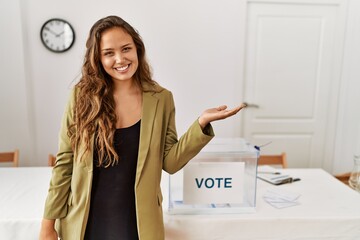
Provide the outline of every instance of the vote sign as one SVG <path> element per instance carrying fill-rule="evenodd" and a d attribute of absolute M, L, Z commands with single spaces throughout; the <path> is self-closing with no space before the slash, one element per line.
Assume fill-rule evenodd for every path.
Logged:
<path fill-rule="evenodd" d="M 245 163 L 243 162 L 190 162 L 183 168 L 183 200 L 184 204 L 223 204 L 228 203 L 232 204 L 236 203 L 238 204 L 243 202 L 244 181 Z"/>

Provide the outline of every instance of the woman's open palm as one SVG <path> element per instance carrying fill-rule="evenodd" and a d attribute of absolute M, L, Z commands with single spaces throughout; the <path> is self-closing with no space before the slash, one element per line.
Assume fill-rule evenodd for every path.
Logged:
<path fill-rule="evenodd" d="M 199 118 L 199 123 L 202 128 L 203 128 L 209 123 L 213 121 L 225 119 L 236 114 L 237 113 L 243 108 L 247 106 L 245 104 L 241 104 L 241 105 L 235 108 L 231 109 L 227 109 L 227 106 L 225 105 L 220 106 L 216 108 L 211 108 L 204 111 Z"/>

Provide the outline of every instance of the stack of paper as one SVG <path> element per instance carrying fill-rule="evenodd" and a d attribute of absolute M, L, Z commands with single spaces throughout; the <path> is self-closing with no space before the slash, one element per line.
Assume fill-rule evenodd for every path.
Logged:
<path fill-rule="evenodd" d="M 294 180 L 292 177 L 287 174 L 282 173 L 281 169 L 277 169 L 267 165 L 260 165 L 262 166 L 258 166 L 257 176 L 258 178 L 267 182 L 275 185 L 279 185 L 293 182 Z"/>
<path fill-rule="evenodd" d="M 271 205 L 276 208 L 283 208 L 288 207 L 295 206 L 299 204 L 299 202 L 297 201 L 300 196 L 300 194 L 295 193 L 285 190 L 278 188 L 270 188 L 263 196 L 264 200 Z"/>

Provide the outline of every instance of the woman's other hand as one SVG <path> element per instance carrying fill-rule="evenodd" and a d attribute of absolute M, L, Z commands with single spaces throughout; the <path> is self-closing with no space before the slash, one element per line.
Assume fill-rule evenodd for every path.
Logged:
<path fill-rule="evenodd" d="M 241 105 L 235 108 L 231 109 L 227 109 L 227 106 L 225 105 L 220 106 L 216 108 L 213 108 L 205 110 L 201 115 L 198 120 L 200 125 L 202 129 L 204 129 L 206 125 L 213 121 L 225 119 L 236 114 L 237 113 L 243 108 L 246 107 L 246 104 L 241 104 Z"/>
<path fill-rule="evenodd" d="M 41 229 L 39 239 L 40 240 L 58 240 L 58 235 L 55 229 L 54 228 L 55 220 L 45 219 L 44 218 L 42 222 Z"/>

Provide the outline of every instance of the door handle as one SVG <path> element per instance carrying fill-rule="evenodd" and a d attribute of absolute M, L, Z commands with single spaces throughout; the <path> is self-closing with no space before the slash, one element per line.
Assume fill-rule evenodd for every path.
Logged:
<path fill-rule="evenodd" d="M 244 102 L 245 105 L 246 103 L 246 107 L 249 108 L 260 108 L 259 105 L 251 103 Z"/>

